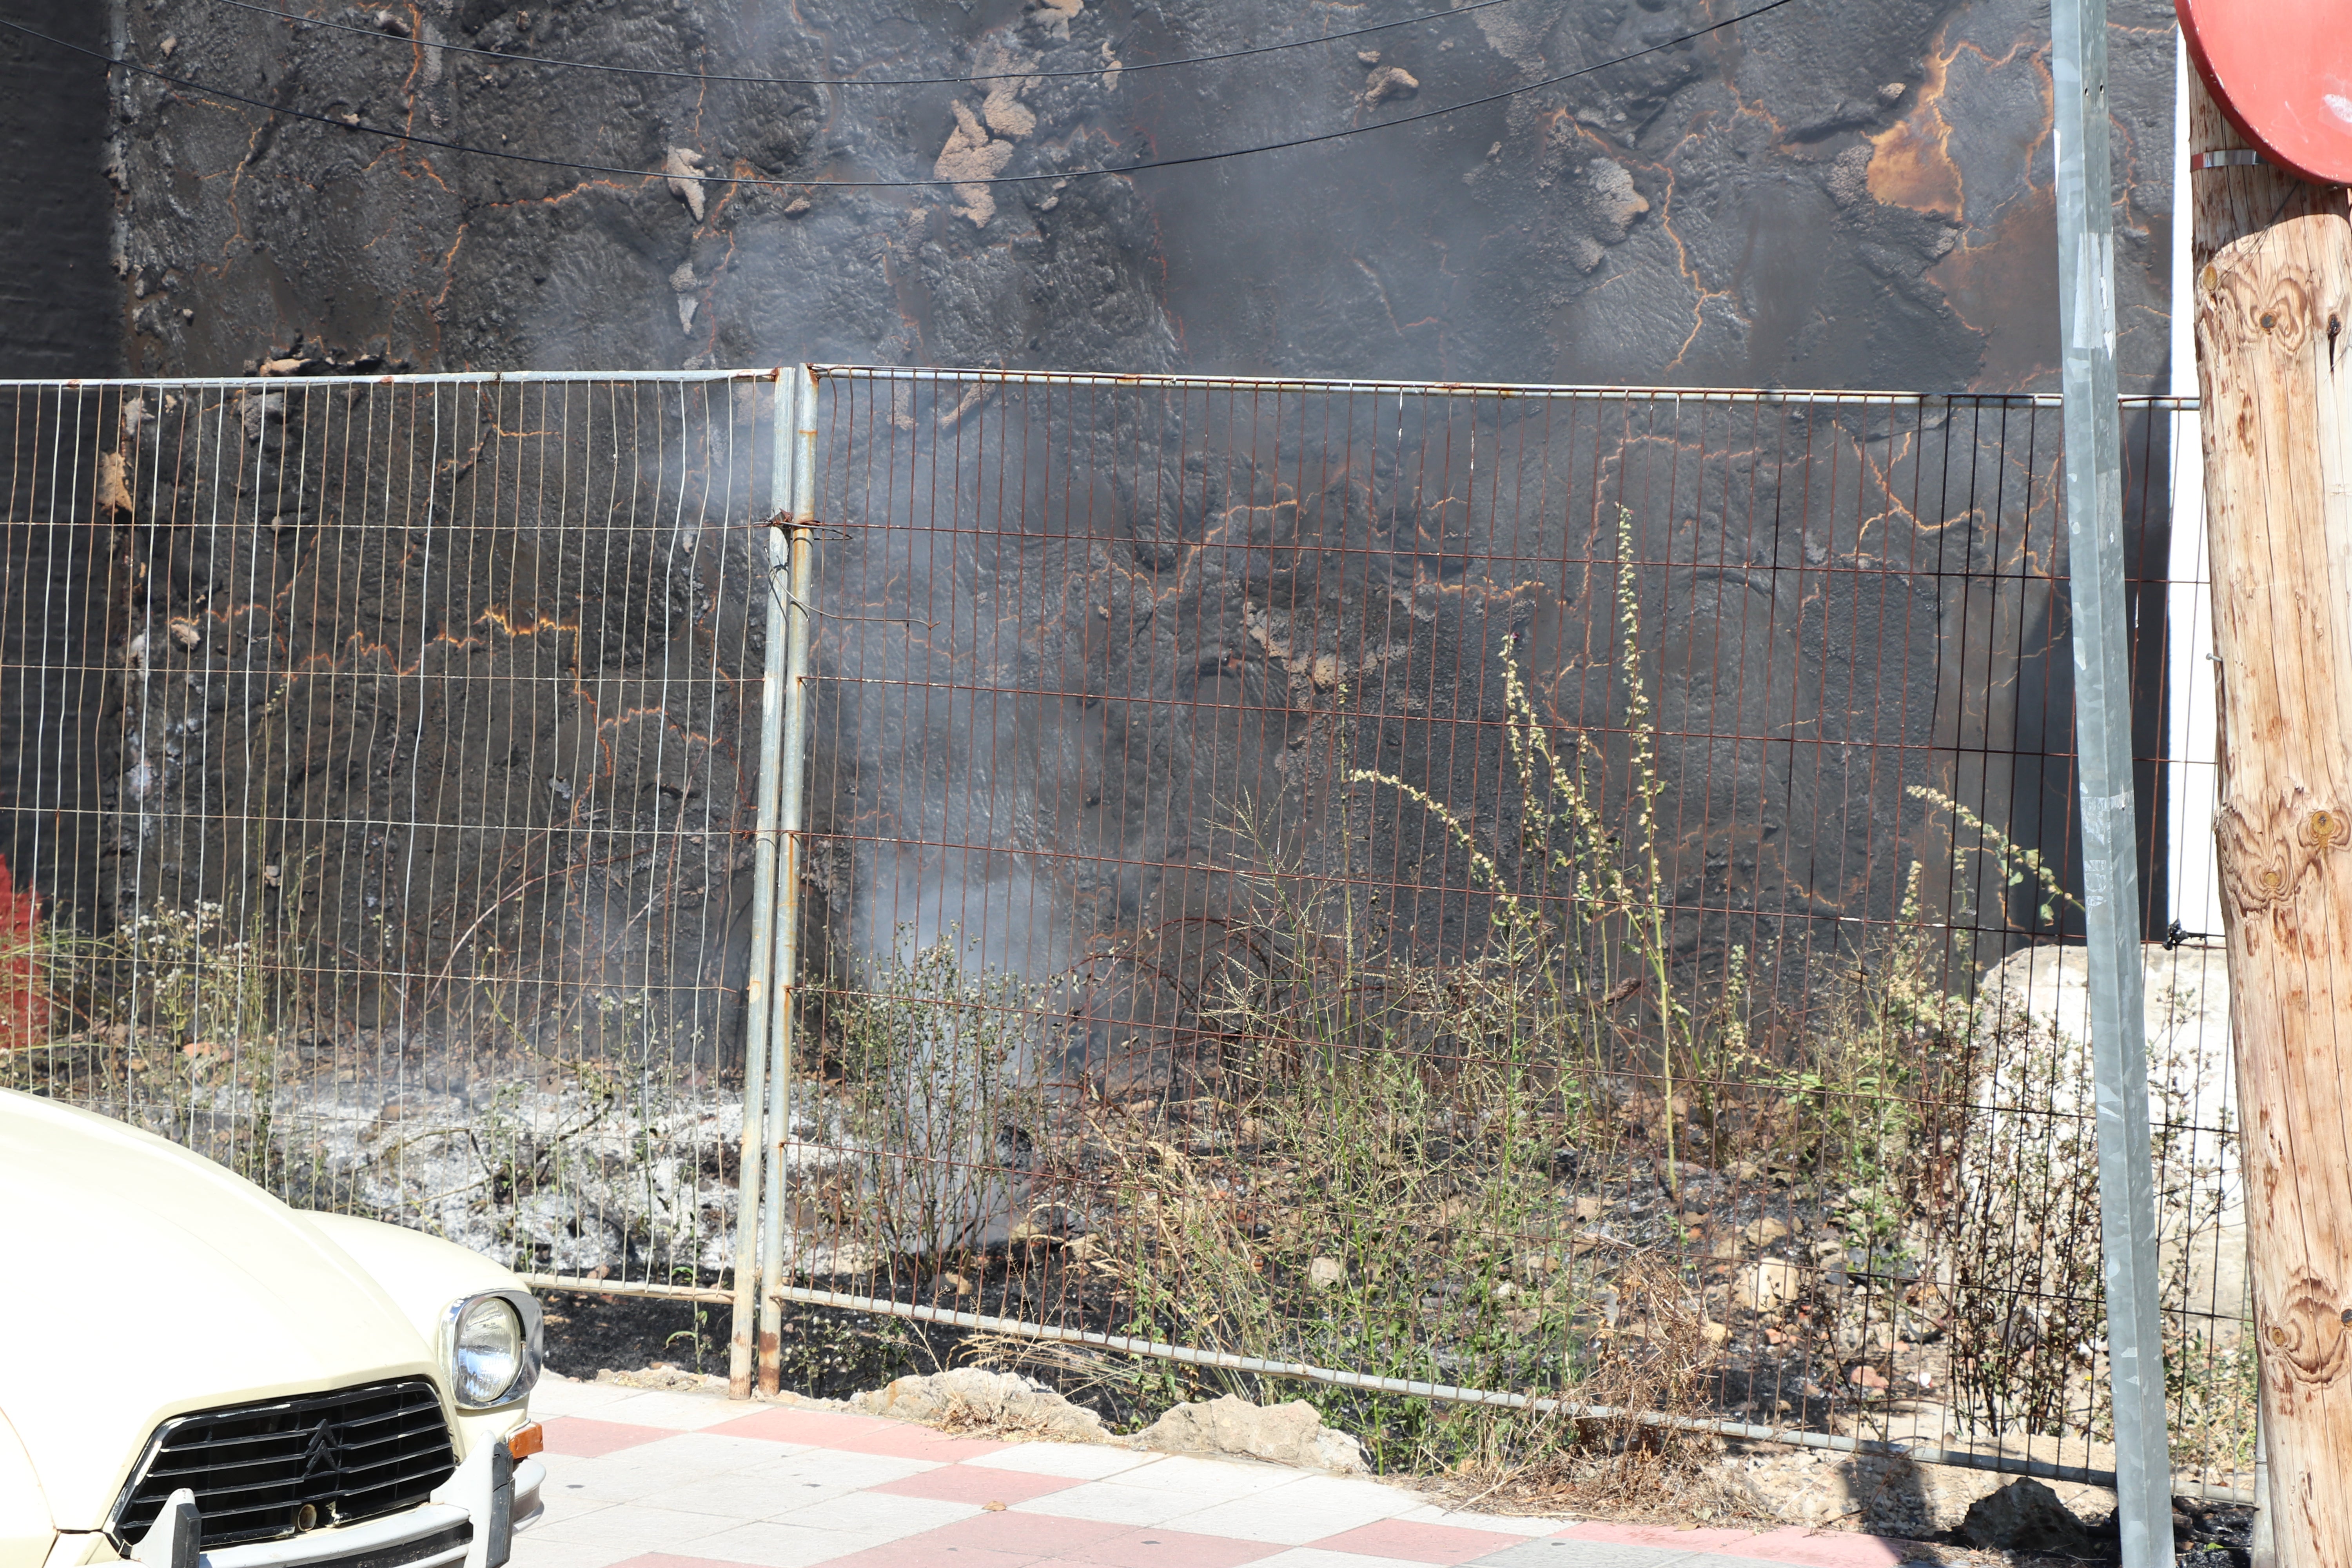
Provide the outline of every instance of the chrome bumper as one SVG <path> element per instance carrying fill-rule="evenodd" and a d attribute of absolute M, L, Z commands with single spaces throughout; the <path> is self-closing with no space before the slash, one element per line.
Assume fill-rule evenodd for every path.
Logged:
<path fill-rule="evenodd" d="M 540 1516 L 545 1468 L 535 1458 L 514 1462 L 502 1440 L 479 1448 L 423 1504 L 394 1515 L 281 1540 L 200 1551 L 201 1519 L 191 1492 L 175 1492 L 152 1528 L 133 1547 L 129 1560 L 152 1568 L 502 1568 L 510 1556 L 512 1532 Z"/>

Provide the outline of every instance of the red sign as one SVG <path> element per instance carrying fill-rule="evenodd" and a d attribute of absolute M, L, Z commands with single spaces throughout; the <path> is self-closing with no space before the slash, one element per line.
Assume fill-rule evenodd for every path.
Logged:
<path fill-rule="evenodd" d="M 2220 109 L 2263 158 L 2308 181 L 2328 184 L 2352 184 L 2352 4 L 2345 0 L 2176 0 L 2178 15 L 2191 58 Z"/>

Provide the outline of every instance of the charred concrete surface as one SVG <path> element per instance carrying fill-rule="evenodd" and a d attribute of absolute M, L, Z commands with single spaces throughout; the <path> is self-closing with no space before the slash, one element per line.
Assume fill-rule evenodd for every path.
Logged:
<path fill-rule="evenodd" d="M 329 121 L 305 121 L 126 74 L 110 94 L 122 357 L 140 374 L 227 374 L 312 355 L 437 369 L 652 368 L 830 361 L 1478 379 L 2023 390 L 2052 385 L 2055 338 L 2046 13 L 2023 0 L 1900 0 L 1860 13 L 1812 0 L 1556 85 L 1535 86 L 1720 22 L 1730 0 L 1528 0 L 1331 44 L 1197 67 L 1139 68 L 1414 16 L 1405 0 L 1308 10 L 983 0 L 911 16 L 835 0 L 742 8 L 673 0 L 517 8 L 470 0 L 306 10 L 334 31 L 197 0 L 125 0 L 127 49 L 160 69 Z M 1697 598 L 1652 574 L 1669 727 L 1755 742 L 1744 763 L 1674 742 L 1665 772 L 1695 795 L 1683 821 L 1748 823 L 1748 841 L 1687 833 L 1671 879 L 1725 931 L 1727 889 L 1824 928 L 1892 908 L 1901 842 L 1927 843 L 1905 783 L 1937 782 L 2026 841 L 2065 852 L 2064 777 L 2032 760 L 2067 734 L 2063 617 L 2053 605 L 2048 484 L 2057 446 L 1933 435 L 1948 477 L 1931 514 L 1892 477 L 1928 437 L 1862 415 L 1813 421 L 1853 495 L 1766 518 L 1729 499 L 1781 449 L 1752 440 L 1688 456 L 1717 479 L 1666 500 L 1596 489 L 1545 538 L 1501 546 L 1388 475 L 1322 455 L 1313 486 L 1298 485 L 1152 421 L 1082 429 L 1065 413 L 1059 447 L 1172 450 L 1173 486 L 1113 463 L 1055 608 L 1031 602 L 1047 519 L 1015 511 L 1003 549 L 965 552 L 942 591 L 1029 616 L 1031 687 L 1097 699 L 1024 707 L 1033 826 L 1170 868 L 1210 849 L 1209 817 L 1242 779 L 1297 791 L 1284 762 L 1331 701 L 1315 665 L 1394 646 L 1415 694 L 1354 730 L 1362 760 L 1449 793 L 1496 777 L 1504 638 L 1516 637 L 1563 724 L 1605 721 L 1559 682 L 1610 658 L 1611 595 L 1585 579 L 1613 547 L 1613 494 L 1635 505 L 1642 553 L 1687 567 Z M 2158 0 L 2114 6 L 2121 353 L 2128 388 L 2160 384 L 2165 352 L 2172 29 Z M 1150 740 L 1152 809 L 1108 826 L 1055 817 L 1102 750 L 1106 692 L 1179 697 L 1234 729 Z M 819 825 L 854 835 L 875 817 L 886 715 L 842 710 L 818 759 Z M 1217 903 L 1181 875 L 1168 886 L 1060 889 L 1072 949 Z M 464 637 L 505 589 L 460 571 L 404 588 L 386 670 L 422 656 L 398 637 Z M 577 632 L 555 657 L 581 684 L 644 682 L 691 615 L 615 640 Z M 449 717 L 424 798 L 504 767 L 509 714 Z M 566 584 L 581 613 L 708 596 L 649 546 L 645 568 Z M 819 905 L 877 942 L 897 889 L 869 856 L 845 855 Z M 1735 650 L 1768 684 L 1732 689 L 1729 664 L 1689 668 L 1694 636 L 1727 595 L 1765 641 Z M 1249 159 L 1105 178 L 1083 171 L 1351 127 L 1370 134 Z M 1923 770 L 1797 775 L 1787 721 L 1814 745 L 1894 747 Z M 122 626 L 220 614 L 181 570 L 140 577 Z M 305 524 L 252 539 L 290 584 L 328 547 Z M 1298 561 L 1322 547 L 1388 563 L 1297 594 Z M 804 84 L 593 74 L 504 58 L 521 54 Z M 320 710 L 319 754 L 363 754 L 359 703 Z M 1455 942 L 1477 922 L 1461 902 L 1384 918 Z M 447 855 L 436 909 L 498 896 Z M 1484 749 L 1439 743 L 1454 708 L 1490 721 Z M 371 135 L 365 126 L 554 162 L 509 162 Z M 1652 436 L 1596 458 L 1617 474 L 1660 460 Z M 89 526 L 163 527 L 146 494 Z M 2022 585 L 1978 593 L 1944 576 L 1953 560 Z M 988 83 L 812 86 L 808 79 L 968 77 Z M 757 626 L 726 647 L 727 679 L 758 668 Z M 1528 86 L 1507 100 L 1380 130 L 1431 108 Z M 1504 571 L 1501 557 L 1548 552 L 1583 573 Z M 1425 852 L 1385 838 L 1361 853 L 1401 868 Z M 121 561 L 186 550 L 114 532 Z M 863 641 L 836 627 L 821 641 L 835 670 Z M 289 658 L 345 658 L 278 626 Z M 856 548 L 832 544 L 831 581 L 856 575 Z M 1461 881 L 1434 845 L 1419 879 Z M 980 657 L 942 643 L 905 667 Z M 891 410 L 933 431 L 961 414 Z M 665 962 L 712 962 L 709 934 Z M 1472 414 L 1494 439 L 1519 418 Z M 962 179 L 945 190 L 857 183 Z"/>
<path fill-rule="evenodd" d="M 0 377 L 89 376 L 110 374 L 116 367 L 122 334 L 118 277 L 110 263 L 115 205 L 105 174 L 111 148 L 104 68 L 92 60 L 61 54 L 51 47 L 12 33 L 0 37 L 0 210 L 9 215 L 0 237 Z M 89 48 L 105 48 L 109 11 L 74 0 L 35 0 L 12 13 L 23 25 Z"/>
<path fill-rule="evenodd" d="M 2054 328 L 2045 13 L 2022 0 L 1900 0 L 1860 15 L 1806 0 L 1691 42 L 1461 113 L 1309 148 L 1155 174 L 955 189 L 850 189 L 838 182 L 1056 174 L 1383 122 L 1596 66 L 1724 19 L 1728 0 L 1525 1 L 1331 44 L 1206 65 L 1139 68 L 1418 15 L 1402 2 L 1308 12 L 982 0 L 917 19 L 843 4 L 735 8 L 660 0 L 516 9 L 469 0 L 314 13 L 367 35 L 278 23 L 201 0 L 133 1 L 125 11 L 132 52 L 185 77 L 290 109 L 519 154 L 646 171 L 636 178 L 472 156 L 249 110 L 145 79 L 121 77 L 115 97 L 129 357 L 155 373 L 234 372 L 296 339 L 449 369 L 830 360 L 1471 378 L 2015 389 L 2048 382 Z M 2150 0 L 2113 7 L 2123 363 L 2142 380 L 2162 370 L 2172 45 L 2169 11 Z M 725 75 L 810 79 L 1005 76 L 963 87 L 795 86 L 600 75 L 498 58 L 499 51 Z M 782 187 L 723 185 L 720 176 L 810 181 Z"/>

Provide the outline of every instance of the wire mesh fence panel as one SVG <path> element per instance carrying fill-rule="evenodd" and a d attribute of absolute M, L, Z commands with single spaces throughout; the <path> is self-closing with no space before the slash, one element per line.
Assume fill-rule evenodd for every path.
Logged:
<path fill-rule="evenodd" d="M 794 1287 L 1273 1362 L 1838 1438 L 1928 1442 L 2018 1465 L 2106 1468 L 2095 1165 L 2080 946 L 2056 408 L 2032 398 L 1402 386 L 824 370 L 816 404 L 816 625 L 783 1226 Z M 425 1226 L 542 1274 L 613 1285 L 718 1285 L 733 1262 L 777 437 L 768 374 L 339 379 L 0 386 L 12 447 L 0 595 L 0 1072 L 186 1142 L 301 1203 Z M 2222 974 L 2208 832 L 2214 769 L 2192 408 L 2158 401 L 2126 411 L 2150 1035 L 2176 1457 L 2184 1473 L 2243 1486 L 2254 1406 Z M 1391 1465 L 1526 1452 L 1547 1423 L 1368 1388 L 1311 1391 Z M 973 1348 L 1096 1391 L 1129 1416 L 1218 1386 L 1291 1397 L 1292 1384 L 1004 1332 Z M 824 1386 L 840 1372 L 837 1326 L 788 1317 L 785 1378 Z"/>
<path fill-rule="evenodd" d="M 2032 398 L 1692 394 L 825 370 L 818 417 L 816 680 L 791 1154 L 790 1265 L 803 1287 L 1381 1376 L 2105 1468 L 2095 1133 L 2082 1036 L 2056 409 Z M 2217 1376 L 2239 1342 L 2216 1254 L 2229 1160 L 2221 1037 L 2173 1028 L 2162 1057 L 2173 1318 Z M 2136 410 L 2140 674 L 2152 846 L 2180 781 L 2165 746 L 2170 416 Z M 1328 1387 L 1314 1394 L 1390 1462 L 1459 1462 L 1496 1429 L 1407 1397 Z M 1007 1338 L 989 1352 L 1101 1385 L 1139 1415 L 1181 1393 L 1255 1379 Z M 2233 1475 L 2249 1410 L 2183 1386 L 2185 1462 Z"/>
<path fill-rule="evenodd" d="M 742 727 L 747 683 L 757 709 L 767 546 L 758 531 L 772 452 L 772 385 L 740 377 L 319 379 L 0 387 L 0 416 L 15 435 L 0 611 L 9 921 L 7 1082 L 84 1104 L 185 1142 L 296 1202 L 427 1228 L 536 1272 L 644 1282 L 704 1281 L 729 1265 L 737 1160 L 751 805 L 760 761 Z"/>

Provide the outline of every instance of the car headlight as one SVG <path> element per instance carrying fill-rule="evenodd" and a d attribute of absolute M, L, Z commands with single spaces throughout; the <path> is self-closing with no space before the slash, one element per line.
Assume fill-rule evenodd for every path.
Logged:
<path fill-rule="evenodd" d="M 443 1357 L 456 1405 L 464 1409 L 483 1409 L 508 1404 L 527 1394 L 539 1374 L 541 1357 L 541 1313 L 536 1300 L 524 1291 L 502 1290 L 466 1297 L 449 1305 L 443 1319 Z"/>

